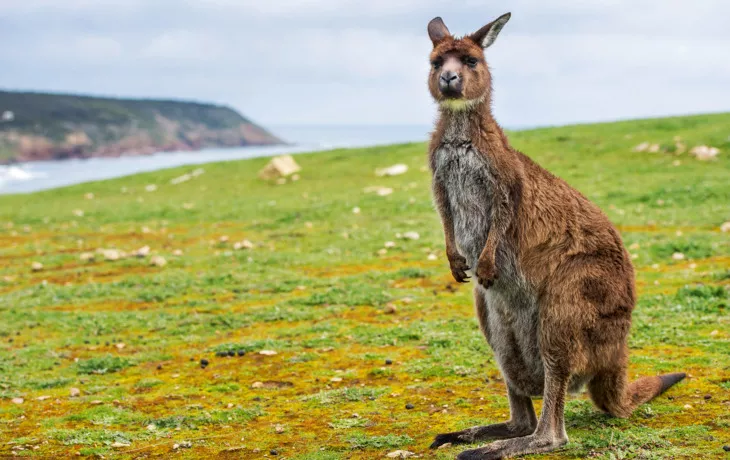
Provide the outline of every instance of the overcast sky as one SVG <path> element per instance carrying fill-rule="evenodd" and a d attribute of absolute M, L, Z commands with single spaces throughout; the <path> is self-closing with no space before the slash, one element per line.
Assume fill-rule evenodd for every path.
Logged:
<path fill-rule="evenodd" d="M 228 104 L 264 125 L 299 124 L 428 124 L 435 114 L 425 83 L 431 44 L 424 29 L 431 18 L 440 14 L 454 34 L 470 33 L 508 10 L 513 16 L 486 55 L 494 76 L 495 112 L 503 125 L 517 127 L 661 115 L 730 110 L 730 2 L 723 0 L 502 0 L 464 0 L 458 1 L 413 0 L 0 0 L 0 88 L 56 91 L 121 96 L 190 99 Z"/>

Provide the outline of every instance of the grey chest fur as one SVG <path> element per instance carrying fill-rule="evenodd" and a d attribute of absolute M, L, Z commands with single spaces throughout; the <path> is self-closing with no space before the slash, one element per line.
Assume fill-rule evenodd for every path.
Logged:
<path fill-rule="evenodd" d="M 490 173 L 488 161 L 485 156 L 478 152 L 468 143 L 462 144 L 444 144 L 435 153 L 435 163 L 434 180 L 438 180 L 443 184 L 446 191 L 449 205 L 453 218 L 456 241 L 458 247 L 470 267 L 475 267 L 477 261 L 486 241 L 490 226 L 490 218 L 493 195 L 496 186 L 494 176 Z"/>

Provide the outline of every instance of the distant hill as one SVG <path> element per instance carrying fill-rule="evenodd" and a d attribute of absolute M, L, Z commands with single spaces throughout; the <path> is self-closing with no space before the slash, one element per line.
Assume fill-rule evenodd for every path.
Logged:
<path fill-rule="evenodd" d="M 105 98 L 71 95 L 0 91 L 0 163 L 103 156 L 142 155 L 163 151 L 196 150 L 211 147 L 230 147 L 279 144 L 283 142 L 230 108 L 211 104 L 162 100 L 140 100 Z"/>

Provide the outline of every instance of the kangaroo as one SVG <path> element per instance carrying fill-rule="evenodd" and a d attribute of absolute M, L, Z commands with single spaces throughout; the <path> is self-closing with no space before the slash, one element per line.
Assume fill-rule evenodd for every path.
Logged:
<path fill-rule="evenodd" d="M 638 405 L 648 402 L 685 377 L 684 372 L 642 378 L 630 383 L 627 378 L 628 350 L 627 342 L 635 300 L 634 273 L 629 256 L 616 229 L 598 207 L 573 188 L 510 146 L 506 136 L 491 112 L 491 77 L 484 53 L 510 18 L 509 12 L 470 35 L 455 39 L 439 16 L 426 27 L 433 46 L 428 87 L 439 108 L 439 117 L 428 148 L 434 201 L 443 223 L 446 255 L 455 281 L 468 283 L 470 267 L 478 282 L 474 290 L 475 307 L 480 327 L 493 351 L 506 383 L 511 417 L 506 422 L 437 435 L 431 447 L 496 440 L 482 447 L 460 453 L 458 460 L 486 460 L 554 450 L 568 442 L 564 421 L 565 392 L 576 392 L 585 385 L 596 407 L 615 417 L 628 417 Z M 538 421 L 531 397 L 543 396 L 543 409 Z"/>

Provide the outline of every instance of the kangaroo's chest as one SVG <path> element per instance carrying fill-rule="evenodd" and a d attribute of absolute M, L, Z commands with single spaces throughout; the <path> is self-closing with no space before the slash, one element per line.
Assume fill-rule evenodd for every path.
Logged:
<path fill-rule="evenodd" d="M 469 144 L 455 146 L 447 144 L 442 146 L 435 152 L 434 179 L 442 183 L 446 191 L 448 203 L 452 214 L 457 245 L 470 266 L 474 267 L 485 243 L 490 226 L 490 218 L 493 198 L 497 186 L 494 175 L 491 171 L 488 159 Z"/>

